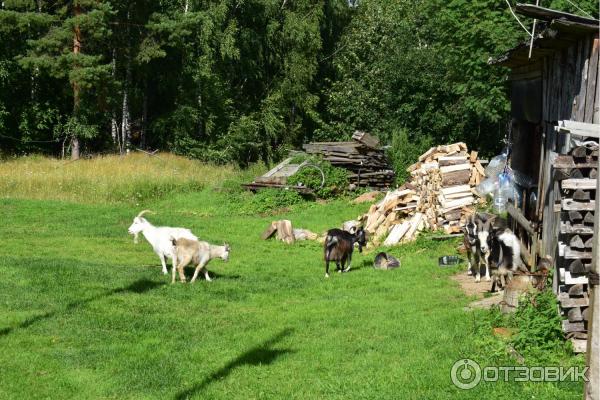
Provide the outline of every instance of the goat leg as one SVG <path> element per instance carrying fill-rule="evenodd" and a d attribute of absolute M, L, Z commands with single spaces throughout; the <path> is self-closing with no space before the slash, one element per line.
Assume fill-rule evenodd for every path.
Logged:
<path fill-rule="evenodd" d="M 201 258 L 196 268 L 193 276 L 190 282 L 191 283 L 195 282 L 196 279 L 198 275 L 199 271 L 205 267 L 209 260 L 209 256 L 205 256 Z"/>
<path fill-rule="evenodd" d="M 327 258 L 325 262 L 325 267 L 326 271 L 325 276 L 327 279 L 329 276 L 329 261 Z"/>
<path fill-rule="evenodd" d="M 347 266 L 343 269 L 343 272 L 348 272 L 350 270 L 351 266 L 352 259 L 352 255 L 351 252 L 348 256 L 347 260 L 348 262 Z"/>
<path fill-rule="evenodd" d="M 343 271 L 343 265 L 340 261 L 336 261 L 336 270 L 339 274 L 340 273 Z"/>
<path fill-rule="evenodd" d="M 168 274 L 168 270 L 167 270 L 165 258 L 163 254 L 160 254 L 159 256 L 161 263 L 162 267 L 162 271 L 164 275 Z"/>
<path fill-rule="evenodd" d="M 473 266 L 472 260 L 473 258 L 473 254 L 469 249 L 467 246 L 467 275 L 471 275 L 473 274 L 472 270 Z"/>

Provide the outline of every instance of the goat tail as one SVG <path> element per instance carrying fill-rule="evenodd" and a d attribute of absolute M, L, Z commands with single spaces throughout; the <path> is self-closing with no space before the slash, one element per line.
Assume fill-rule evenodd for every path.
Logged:
<path fill-rule="evenodd" d="M 339 239 L 335 236 L 329 235 L 327 235 L 325 242 L 325 246 L 328 248 L 330 248 L 334 246 L 338 243 Z"/>

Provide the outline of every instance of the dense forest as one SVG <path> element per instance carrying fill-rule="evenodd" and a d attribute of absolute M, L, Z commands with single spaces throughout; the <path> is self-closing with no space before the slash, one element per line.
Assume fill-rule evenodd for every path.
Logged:
<path fill-rule="evenodd" d="M 126 151 L 134 148 L 161 149 L 212 162 L 238 162 L 241 166 L 259 160 L 271 161 L 310 140 L 340 140 L 348 138 L 356 128 L 377 134 L 396 154 L 396 162 L 430 143 L 463 140 L 485 152 L 494 151 L 506 128 L 508 106 L 505 79 L 507 70 L 487 65 L 487 60 L 528 38 L 503 0 L 108 0 L 4 0 L 0 7 L 0 153 L 6 155 L 39 153 L 60 156 Z M 545 0 L 540 5 L 579 14 L 598 16 L 598 0 Z"/>

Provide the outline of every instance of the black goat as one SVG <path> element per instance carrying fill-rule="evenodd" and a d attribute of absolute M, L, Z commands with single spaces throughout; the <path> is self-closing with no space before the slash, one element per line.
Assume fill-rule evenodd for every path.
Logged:
<path fill-rule="evenodd" d="M 361 226 L 354 234 L 340 229 L 332 229 L 327 232 L 326 238 L 324 244 L 324 256 L 326 273 L 324 277 L 329 277 L 329 262 L 334 261 L 337 267 L 338 272 L 346 272 L 350 269 L 351 265 L 354 243 L 358 243 L 359 252 L 362 252 L 362 247 L 366 245 L 366 235 L 364 230 Z M 348 262 L 347 267 L 345 267 L 346 261 Z"/>

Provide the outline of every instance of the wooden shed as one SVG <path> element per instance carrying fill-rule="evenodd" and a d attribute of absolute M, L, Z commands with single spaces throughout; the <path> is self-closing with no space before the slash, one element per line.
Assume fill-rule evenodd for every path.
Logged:
<path fill-rule="evenodd" d="M 600 108 L 598 77 L 599 59 L 599 33 L 600 24 L 598 20 L 527 4 L 518 4 L 515 9 L 518 14 L 537 20 L 533 38 L 510 50 L 489 63 L 510 68 L 512 157 L 510 161 L 520 193 L 519 200 L 507 207 L 513 228 L 521 239 L 524 258 L 533 269 L 540 257 L 551 256 L 554 262 L 554 289 L 559 297 L 566 318 L 563 327 L 566 333 L 579 340 L 575 346 L 583 346 L 586 327 L 585 315 L 587 274 L 591 260 L 596 181 L 598 169 L 598 139 L 600 135 Z"/>
<path fill-rule="evenodd" d="M 553 261 L 554 285 L 564 317 L 563 328 L 566 334 L 573 339 L 575 347 L 584 350 L 586 334 L 587 280 L 592 254 L 591 248 L 594 231 L 595 193 L 598 168 L 598 140 L 600 136 L 600 105 L 598 81 L 599 20 L 593 19 L 527 4 L 517 4 L 516 13 L 536 20 L 536 30 L 532 38 L 490 62 L 490 64 L 510 67 L 512 153 L 510 161 L 520 193 L 515 202 L 507 206 L 512 226 L 521 240 L 524 261 L 534 269 L 538 259 L 550 256 Z"/>

